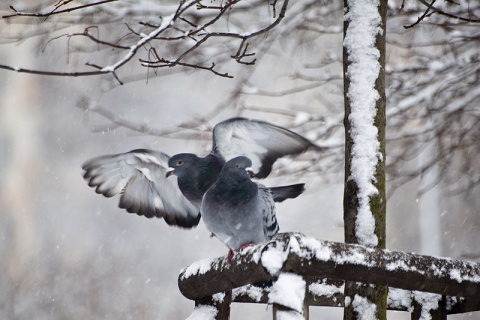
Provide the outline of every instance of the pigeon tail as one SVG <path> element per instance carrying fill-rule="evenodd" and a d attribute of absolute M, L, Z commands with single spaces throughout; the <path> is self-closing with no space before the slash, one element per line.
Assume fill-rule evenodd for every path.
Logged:
<path fill-rule="evenodd" d="M 274 202 L 282 202 L 287 199 L 291 198 L 295 198 L 297 197 L 305 191 L 305 184 L 301 183 L 302 184 L 297 184 L 285 186 L 275 187 L 270 187 L 269 189 L 273 197 Z"/>

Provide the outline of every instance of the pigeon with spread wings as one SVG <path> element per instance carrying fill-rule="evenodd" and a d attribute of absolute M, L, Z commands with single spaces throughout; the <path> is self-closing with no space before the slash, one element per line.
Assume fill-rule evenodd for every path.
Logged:
<path fill-rule="evenodd" d="M 85 162 L 82 168 L 85 170 L 84 177 L 88 182 L 89 186 L 94 187 L 97 193 L 110 197 L 121 193 L 119 207 L 142 216 L 164 218 L 168 224 L 188 228 L 196 227 L 200 219 L 200 208 L 204 194 L 215 182 L 225 163 L 237 156 L 245 156 L 251 159 L 253 172 L 256 178 L 265 178 L 271 172 L 273 163 L 280 157 L 302 153 L 309 149 L 321 150 L 319 147 L 303 137 L 287 129 L 266 122 L 243 118 L 231 118 L 217 124 L 213 129 L 212 151 L 204 158 L 190 153 L 182 153 L 170 157 L 164 153 L 158 151 L 139 149 L 124 153 L 97 157 Z M 166 178 L 173 175 L 177 177 Z"/>

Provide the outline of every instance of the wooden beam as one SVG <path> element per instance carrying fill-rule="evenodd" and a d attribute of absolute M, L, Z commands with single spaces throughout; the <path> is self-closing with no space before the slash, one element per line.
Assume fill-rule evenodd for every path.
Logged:
<path fill-rule="evenodd" d="M 311 277 L 307 280 L 307 287 L 320 281 L 323 285 L 327 285 L 328 294 L 316 294 L 314 290 L 307 290 L 305 298 L 305 302 L 310 306 L 337 307 L 344 307 L 344 300 L 343 287 L 344 281 L 325 279 L 319 279 Z M 247 286 L 239 288 L 233 290 L 232 302 L 241 303 L 261 303 L 265 304 L 269 303 L 268 295 L 270 291 L 270 286 L 266 286 L 262 287 L 258 286 L 247 285 Z M 467 298 L 446 296 L 447 314 L 456 314 L 480 311 L 480 299 L 474 296 Z M 394 311 L 401 311 L 408 312 L 412 307 L 413 301 L 405 304 L 398 301 L 391 301 L 389 294 L 387 309 Z M 413 300 L 413 293 L 407 290 L 406 294 L 412 297 L 409 300 Z"/>
<path fill-rule="evenodd" d="M 480 264 L 476 263 L 426 256 L 403 252 L 369 248 L 359 245 L 316 240 L 299 234 L 286 233 L 278 235 L 269 243 L 252 247 L 234 255 L 230 264 L 227 264 L 224 257 L 203 261 L 192 265 L 182 271 L 179 277 L 179 289 L 185 297 L 194 300 L 220 292 L 228 291 L 248 284 L 271 281 L 281 272 L 291 272 L 306 277 L 317 277 L 359 282 L 378 285 L 385 285 L 401 289 L 422 291 L 452 296 L 469 297 L 480 296 Z"/>

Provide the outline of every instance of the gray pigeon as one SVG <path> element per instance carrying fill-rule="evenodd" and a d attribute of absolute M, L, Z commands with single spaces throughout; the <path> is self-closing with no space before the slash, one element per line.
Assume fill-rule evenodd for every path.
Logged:
<path fill-rule="evenodd" d="M 239 156 L 227 162 L 213 185 L 204 195 L 201 207 L 201 212 L 207 229 L 230 249 L 227 259 L 229 261 L 233 252 L 249 245 L 264 243 L 270 240 L 279 230 L 275 213 L 275 201 L 279 202 L 289 198 L 295 198 L 304 191 L 304 184 L 269 188 L 251 181 L 251 172 L 252 161 L 244 156 Z M 277 193 L 283 193 L 280 198 Z"/>
<path fill-rule="evenodd" d="M 189 153 L 177 154 L 171 158 L 162 152 L 144 149 L 133 150 L 126 153 L 96 157 L 84 163 L 82 167 L 85 171 L 84 176 L 90 186 L 96 188 L 96 192 L 108 197 L 121 193 L 119 206 L 129 212 L 148 217 L 163 217 L 168 224 L 188 228 L 196 227 L 200 219 L 200 208 L 203 196 L 216 180 L 226 161 L 242 154 L 253 160 L 252 168 L 256 177 L 261 178 L 268 176 L 276 159 L 283 156 L 301 153 L 311 148 L 318 150 L 322 149 L 300 135 L 284 128 L 265 122 L 243 118 L 231 118 L 217 124 L 213 129 L 213 145 L 210 154 L 203 158 Z M 176 177 L 165 178 L 172 175 Z"/>

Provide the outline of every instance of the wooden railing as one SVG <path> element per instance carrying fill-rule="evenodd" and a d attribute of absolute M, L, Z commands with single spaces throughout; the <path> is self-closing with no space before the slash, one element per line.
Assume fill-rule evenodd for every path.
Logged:
<path fill-rule="evenodd" d="M 297 233 L 284 233 L 278 235 L 267 244 L 254 246 L 235 254 L 229 264 L 224 257 L 196 262 L 182 271 L 179 277 L 179 288 L 184 296 L 196 302 L 193 316 L 201 314 L 205 318 L 220 320 L 229 319 L 231 302 L 266 303 L 273 305 L 274 320 L 280 313 L 301 319 L 308 319 L 309 306 L 323 306 L 344 307 L 346 299 L 343 294 L 344 281 L 352 281 L 389 287 L 388 309 L 412 312 L 412 319 L 420 319 L 421 314 L 427 312 L 435 319 L 446 319 L 448 314 L 480 311 L 480 264 L 443 258 L 432 257 L 397 251 L 373 249 L 358 245 L 316 240 Z M 432 300 L 437 302 L 438 308 L 432 308 Z M 352 297 L 348 297 L 346 301 L 351 302 Z M 421 303 L 427 299 L 429 304 Z"/>

